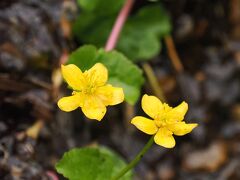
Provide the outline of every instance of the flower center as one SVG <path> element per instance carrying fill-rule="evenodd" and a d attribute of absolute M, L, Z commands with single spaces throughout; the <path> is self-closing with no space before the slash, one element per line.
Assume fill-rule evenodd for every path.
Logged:
<path fill-rule="evenodd" d="M 96 89 L 97 88 L 92 85 L 88 85 L 81 91 L 85 94 L 89 94 L 87 95 L 92 94 L 95 92 Z"/>
<path fill-rule="evenodd" d="M 168 112 L 173 108 L 169 107 L 165 102 L 163 105 L 163 109 L 154 119 L 155 124 L 160 128 L 161 127 L 163 127 L 167 125 L 167 116 Z"/>
<path fill-rule="evenodd" d="M 160 128 L 161 127 L 163 127 L 167 125 L 165 113 L 164 113 L 160 115 L 156 115 L 158 116 L 154 119 L 155 124 Z"/>
<path fill-rule="evenodd" d="M 74 90 L 73 94 L 77 93 L 75 92 L 80 92 L 87 95 L 91 95 L 92 94 L 96 91 L 97 87 L 93 85 L 89 84 L 86 85 L 86 86 L 79 90 Z"/>

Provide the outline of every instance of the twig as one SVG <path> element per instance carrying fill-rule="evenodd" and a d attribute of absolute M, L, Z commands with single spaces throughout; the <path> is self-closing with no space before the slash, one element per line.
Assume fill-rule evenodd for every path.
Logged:
<path fill-rule="evenodd" d="M 179 73 L 180 73 L 184 71 L 184 69 L 180 59 L 176 50 L 173 39 L 172 38 L 170 35 L 168 35 L 164 37 L 165 42 L 167 47 L 168 53 L 169 56 L 172 63 L 174 67 L 178 74 Z"/>
<path fill-rule="evenodd" d="M 105 49 L 106 51 L 110 51 L 115 48 L 116 44 L 118 39 L 123 26 L 133 5 L 134 4 L 134 0 L 126 0 L 126 1 L 117 18 L 111 32 L 106 44 Z"/>
<path fill-rule="evenodd" d="M 59 66 L 61 66 L 61 64 L 65 64 L 67 62 L 69 55 L 68 51 L 66 50 L 68 49 L 63 49 L 63 52 L 59 60 Z"/>
<path fill-rule="evenodd" d="M 26 131 L 27 136 L 33 138 L 33 139 L 37 139 L 39 134 L 39 133 L 43 127 L 44 123 L 42 119 L 37 120 L 31 127 L 29 127 Z"/>

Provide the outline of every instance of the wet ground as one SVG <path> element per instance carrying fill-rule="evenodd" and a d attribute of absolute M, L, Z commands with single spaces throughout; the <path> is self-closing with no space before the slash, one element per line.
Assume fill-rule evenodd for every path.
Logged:
<path fill-rule="evenodd" d="M 128 160 L 132 159 L 149 138 L 132 127 L 123 113 L 132 110 L 126 105 L 121 105 L 117 107 L 110 107 L 105 120 L 101 123 L 86 120 L 79 110 L 69 114 L 62 112 L 56 106 L 57 99 L 67 93 L 66 85 L 59 86 L 58 80 L 59 76 L 57 69 L 68 53 L 75 49 L 78 45 L 71 35 L 71 24 L 77 16 L 78 10 L 74 1 L 46 0 L 12 0 L 8 1 L 0 1 L 0 157 L 0 179 L 6 180 L 17 179 L 30 180 L 62 178 L 54 169 L 54 165 L 66 150 L 71 148 L 95 144 L 105 145 L 112 148 Z M 155 145 L 145 157 L 136 169 L 137 179 L 205 179 L 240 179 L 240 38 L 240 0 L 215 0 L 210 2 L 206 0 L 190 1 L 164 0 L 163 3 L 171 16 L 174 27 L 172 35 L 184 68 L 181 74 L 175 71 L 167 54 L 167 49 L 164 45 L 161 54 L 150 62 L 169 103 L 175 105 L 185 99 L 190 107 L 187 117 L 188 122 L 197 122 L 200 126 L 187 136 L 176 138 L 178 144 L 174 149 L 168 150 Z M 145 5 L 146 1 L 136 1 L 135 9 Z M 142 92 L 151 93 L 150 86 L 146 83 Z M 136 113 L 140 113 L 140 109 L 135 109 Z M 41 129 L 39 134 L 36 129 Z"/>

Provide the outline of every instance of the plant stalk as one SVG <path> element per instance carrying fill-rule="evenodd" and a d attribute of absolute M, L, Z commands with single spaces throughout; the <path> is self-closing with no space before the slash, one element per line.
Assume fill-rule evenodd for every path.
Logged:
<path fill-rule="evenodd" d="M 155 74 L 154 73 L 153 69 L 151 67 L 148 63 L 144 63 L 142 66 L 147 77 L 149 81 L 149 83 L 154 93 L 161 101 L 166 102 L 166 98 L 165 97 L 162 89 L 161 86 L 160 86 Z"/>
<path fill-rule="evenodd" d="M 126 0 L 126 1 L 117 18 L 110 34 L 106 44 L 105 49 L 106 51 L 110 51 L 114 49 L 116 45 L 121 31 L 125 22 L 134 3 L 134 0 Z M 154 141 L 154 136 L 152 136 L 147 143 L 143 148 L 131 162 L 125 167 L 115 176 L 111 179 L 113 180 L 117 180 L 121 178 L 123 176 L 130 170 L 134 167 L 135 167 L 137 163 L 141 160 L 144 154 L 149 150 L 152 145 Z"/>
<path fill-rule="evenodd" d="M 119 14 L 118 15 L 118 16 L 113 27 L 106 44 L 105 49 L 106 51 L 110 51 L 114 49 L 117 43 L 117 41 L 119 37 L 120 33 L 125 22 L 134 3 L 134 0 L 126 0 L 126 1 Z"/>
<path fill-rule="evenodd" d="M 121 178 L 123 176 L 130 170 L 134 167 L 135 167 L 137 163 L 141 160 L 145 153 L 149 150 L 152 145 L 154 141 L 154 136 L 152 136 L 147 143 L 143 148 L 131 162 L 124 168 L 115 176 L 111 179 L 113 180 L 117 180 Z"/>

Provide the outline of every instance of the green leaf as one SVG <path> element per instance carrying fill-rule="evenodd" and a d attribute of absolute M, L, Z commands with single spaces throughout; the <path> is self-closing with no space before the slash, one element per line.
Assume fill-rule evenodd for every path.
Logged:
<path fill-rule="evenodd" d="M 84 148 L 76 148 L 66 152 L 62 158 L 56 165 L 57 172 L 61 174 L 65 177 L 71 180 L 105 180 L 110 179 L 124 167 L 126 166 L 126 164 L 121 157 L 107 148 L 99 147 L 93 148 L 88 147 Z M 122 180 L 132 180 L 132 173 L 130 170 L 125 176 L 120 179 Z"/>
<path fill-rule="evenodd" d="M 158 4 L 154 4 L 156 5 L 146 6 L 141 9 L 134 15 L 128 18 L 128 19 L 124 26 L 119 39 L 116 49 L 122 52 L 130 59 L 134 61 L 148 60 L 152 58 L 158 54 L 161 49 L 161 40 L 165 34 L 169 34 L 171 30 L 171 26 L 170 19 L 165 10 Z M 103 16 L 96 13 L 82 13 L 77 20 L 73 28 L 74 33 L 81 42 L 94 44 L 98 47 L 102 47 L 106 42 L 109 35 L 112 27 L 116 18 L 116 15 L 110 16 Z"/>
<path fill-rule="evenodd" d="M 77 0 L 78 3 L 81 9 L 82 10 L 80 15 L 77 19 L 73 27 L 73 31 L 79 40 L 88 43 L 92 44 L 92 43 L 99 47 L 103 46 L 104 42 L 105 44 L 106 39 L 109 34 L 114 23 L 116 17 L 119 11 L 123 5 L 125 1 L 125 0 L 91 0 Z M 102 31 L 97 31 L 100 29 L 105 29 Z M 87 35 L 92 35 L 90 34 L 96 34 L 93 36 L 89 36 Z"/>
<path fill-rule="evenodd" d="M 131 24 L 140 28 L 146 29 L 148 31 L 157 35 L 162 36 L 168 34 L 171 30 L 171 26 L 170 19 L 167 13 L 163 7 L 158 4 L 155 5 L 147 6 L 141 9 L 140 10 L 132 19 L 130 19 Z"/>
<path fill-rule="evenodd" d="M 95 13 L 99 15 L 102 14 L 100 15 L 106 14 L 104 15 L 110 14 L 117 13 L 121 8 L 122 7 L 125 0 L 103 0 L 77 0 L 78 4 L 82 9 L 83 11 Z"/>
<path fill-rule="evenodd" d="M 136 61 L 141 60 L 147 60 L 157 55 L 161 48 L 161 44 L 160 39 L 165 35 L 169 33 L 171 29 L 170 21 L 169 18 L 164 10 L 161 6 L 149 6 L 141 9 L 134 17 L 130 18 L 123 29 L 118 43 L 117 48 L 118 49 L 125 54 L 131 59 Z"/>
<path fill-rule="evenodd" d="M 73 26 L 73 32 L 79 41 L 84 43 L 97 45 L 95 46 L 99 47 L 103 47 L 107 40 L 109 34 L 110 34 L 112 26 L 113 26 L 115 19 L 116 16 L 101 16 L 90 13 L 81 13 L 77 19 Z"/>
<path fill-rule="evenodd" d="M 86 45 L 81 47 L 72 53 L 69 58 L 68 64 L 74 64 L 78 66 L 82 71 L 90 69 L 93 65 L 99 62 L 103 64 L 107 67 L 109 75 L 109 83 L 117 87 L 122 87 L 125 95 L 125 99 L 128 103 L 133 104 L 137 101 L 140 95 L 141 86 L 145 82 L 142 74 L 142 70 L 135 65 L 127 58 L 122 54 L 116 51 L 106 52 L 102 49 L 98 50 L 94 46 L 90 45 Z"/>
<path fill-rule="evenodd" d="M 140 29 L 136 30 L 134 26 L 126 26 L 126 27 L 122 33 L 121 37 L 117 45 L 117 49 L 118 49 L 125 54 L 131 59 L 133 59 L 133 61 L 148 60 L 153 57 L 157 55 L 159 52 L 161 47 L 161 43 L 160 43 L 158 38 L 152 33 L 147 33 L 145 30 L 144 32 Z"/>

